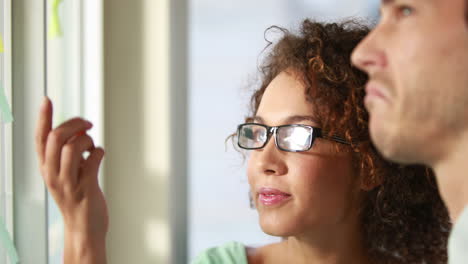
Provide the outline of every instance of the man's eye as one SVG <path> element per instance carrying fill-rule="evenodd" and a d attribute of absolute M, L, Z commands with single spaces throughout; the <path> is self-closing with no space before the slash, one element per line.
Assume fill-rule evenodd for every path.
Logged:
<path fill-rule="evenodd" d="M 403 5 L 398 7 L 398 15 L 402 17 L 407 17 L 413 14 L 414 12 L 414 8 L 411 7 L 406 5 Z"/>

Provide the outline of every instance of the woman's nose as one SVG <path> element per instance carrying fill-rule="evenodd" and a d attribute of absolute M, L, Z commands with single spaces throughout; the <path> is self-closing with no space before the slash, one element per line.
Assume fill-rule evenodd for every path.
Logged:
<path fill-rule="evenodd" d="M 265 175 L 283 175 L 287 173 L 287 166 L 285 160 L 285 156 L 286 152 L 279 150 L 276 145 L 274 136 L 272 136 L 267 143 L 262 149 L 254 150 L 250 157 L 255 164 L 256 164 L 257 170 L 261 173 Z"/>

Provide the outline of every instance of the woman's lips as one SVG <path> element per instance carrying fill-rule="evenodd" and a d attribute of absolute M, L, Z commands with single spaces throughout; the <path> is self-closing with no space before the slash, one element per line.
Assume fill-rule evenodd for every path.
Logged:
<path fill-rule="evenodd" d="M 266 206 L 277 205 L 282 203 L 285 202 L 291 198 L 291 194 L 283 192 L 277 189 L 271 188 L 261 188 L 258 193 L 258 196 L 259 202 Z"/>

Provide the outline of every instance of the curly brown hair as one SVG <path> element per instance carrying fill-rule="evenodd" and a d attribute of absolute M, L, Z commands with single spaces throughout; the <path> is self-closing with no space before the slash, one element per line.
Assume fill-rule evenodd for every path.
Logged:
<path fill-rule="evenodd" d="M 276 26 L 267 29 L 266 33 L 276 30 L 281 31 L 281 38 L 273 44 L 270 40 L 266 49 L 267 53 L 260 68 L 261 81 L 252 98 L 252 114 L 255 115 L 267 87 L 278 74 L 284 71 L 296 72 L 306 88 L 305 95 L 313 105 L 323 131 L 327 131 L 328 136 L 339 135 L 352 143 L 351 146 L 337 146 L 337 151 L 351 151 L 357 175 L 370 186 L 377 186 L 365 193 L 361 210 L 361 226 L 365 245 L 372 260 L 378 263 L 427 263 L 434 264 L 447 262 L 447 240 L 451 226 L 447 210 L 439 194 L 434 174 L 429 168 L 417 165 L 407 166 L 399 165 L 385 160 L 380 156 L 371 142 L 368 130 L 368 113 L 364 106 L 365 86 L 367 75 L 351 65 L 350 56 L 354 48 L 369 33 L 369 28 L 356 21 L 326 24 L 305 20 L 302 24 L 300 32 L 295 34 Z"/>
<path fill-rule="evenodd" d="M 467 22 L 468 24 L 468 0 L 466 0 L 465 3 L 465 22 Z"/>

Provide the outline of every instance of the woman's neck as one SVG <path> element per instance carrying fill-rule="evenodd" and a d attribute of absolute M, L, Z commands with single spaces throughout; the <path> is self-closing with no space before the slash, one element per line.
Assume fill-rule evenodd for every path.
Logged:
<path fill-rule="evenodd" d="M 329 264 L 366 264 L 371 263 L 365 249 L 359 232 L 355 231 L 347 231 L 340 228 L 332 230 L 324 230 L 319 237 L 315 232 L 314 236 L 297 236 L 289 237 L 281 242 L 264 246 L 260 248 L 247 250 L 250 264 L 262 264 L 287 263 L 308 264 L 312 263 Z"/>
<path fill-rule="evenodd" d="M 284 241 L 283 242 L 289 259 L 295 259 L 290 263 L 309 263 L 332 264 L 353 264 L 351 263 L 362 264 L 369 263 L 366 259 L 364 250 L 361 241 L 356 239 L 347 239 L 348 243 L 344 243 L 346 239 L 337 237 L 334 241 L 322 241 L 326 243 L 319 244 L 314 241 L 292 237 L 291 237 Z"/>

